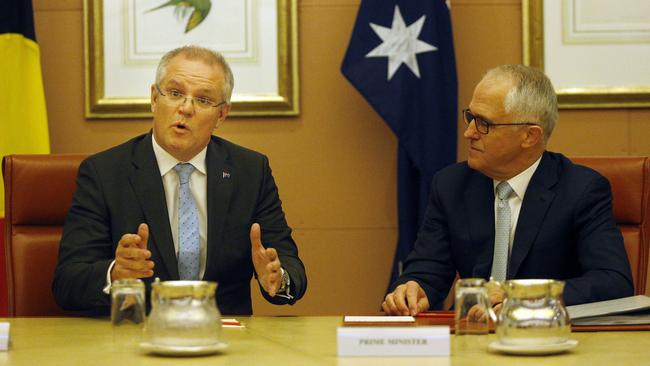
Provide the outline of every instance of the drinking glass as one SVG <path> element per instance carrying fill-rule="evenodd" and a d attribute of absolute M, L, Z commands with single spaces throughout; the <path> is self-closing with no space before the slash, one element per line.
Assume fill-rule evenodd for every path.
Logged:
<path fill-rule="evenodd" d="M 136 347 L 142 339 L 145 317 L 145 304 L 144 283 L 138 279 L 122 279 L 111 282 L 111 320 L 113 331 L 113 341 L 116 348 L 123 349 L 130 349 Z"/>
<path fill-rule="evenodd" d="M 473 346 L 482 347 L 487 345 L 487 337 L 489 333 L 490 307 L 487 288 L 485 286 L 485 280 L 480 278 L 467 278 L 457 280 L 455 287 L 455 338 L 460 347 L 469 347 Z"/>

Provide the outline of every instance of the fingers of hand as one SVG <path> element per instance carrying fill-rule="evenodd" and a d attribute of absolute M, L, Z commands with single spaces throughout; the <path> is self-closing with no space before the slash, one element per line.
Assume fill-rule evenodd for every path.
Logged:
<path fill-rule="evenodd" d="M 481 318 L 485 316 L 485 311 L 482 307 L 478 305 L 473 305 L 470 309 L 467 314 L 467 320 L 473 322 L 481 321 Z"/>
<path fill-rule="evenodd" d="M 139 271 L 130 270 L 118 267 L 116 265 L 111 275 L 112 281 L 128 278 L 147 278 L 153 276 L 153 270 Z"/>
<path fill-rule="evenodd" d="M 491 304 L 497 304 L 502 302 L 504 297 L 504 290 L 499 287 L 490 287 L 492 288 L 488 288 L 488 296 Z"/>
<path fill-rule="evenodd" d="M 401 315 L 401 314 L 397 308 L 397 307 L 394 300 L 394 292 L 386 295 L 384 302 L 382 304 L 382 308 L 387 315 Z"/>
<path fill-rule="evenodd" d="M 496 315 L 500 314 L 500 313 L 502 309 L 503 304 L 501 303 L 500 303 L 493 307 L 493 309 Z"/>
<path fill-rule="evenodd" d="M 423 296 L 418 299 L 418 313 L 421 312 L 423 312 L 429 310 L 430 306 L 428 299 L 428 298 L 425 293 Z"/>
<path fill-rule="evenodd" d="M 129 234 L 125 235 L 126 240 L 121 240 L 115 254 L 115 265 L 111 274 L 112 279 L 114 280 L 122 278 L 140 278 L 149 277 L 153 275 L 154 262 L 148 259 L 151 257 L 151 252 L 146 249 L 142 249 L 138 246 L 129 246 L 128 241 L 134 237 L 138 237 L 138 235 Z"/>
<path fill-rule="evenodd" d="M 407 303 L 406 293 L 407 285 L 399 285 L 393 293 L 393 299 L 396 311 L 391 315 L 410 315 L 410 310 Z"/>
<path fill-rule="evenodd" d="M 382 307 L 383 312 L 389 315 L 393 315 L 391 313 L 391 309 L 388 307 L 387 300 L 384 300 L 381 305 Z"/>
<path fill-rule="evenodd" d="M 148 239 L 149 233 L 149 229 L 147 224 L 143 223 L 139 225 L 137 234 L 140 238 L 139 247 L 146 250 L 147 246 Z"/>
<path fill-rule="evenodd" d="M 265 254 L 268 260 L 272 262 L 277 261 L 279 265 L 279 262 L 277 252 L 274 248 L 268 248 L 265 250 Z"/>
<path fill-rule="evenodd" d="M 260 226 L 258 223 L 254 223 L 251 227 L 250 234 L 250 238 L 251 244 L 253 251 L 257 251 L 262 250 L 264 249 L 262 245 L 261 238 L 261 231 Z"/>
<path fill-rule="evenodd" d="M 415 316 L 418 312 L 419 298 L 422 296 L 423 292 L 421 288 L 417 282 L 413 281 L 406 282 L 406 297 L 410 315 Z"/>
<path fill-rule="evenodd" d="M 266 264 L 265 268 L 268 273 L 276 276 L 279 278 L 281 275 L 281 268 L 280 261 L 276 258 L 275 260 L 270 262 Z"/>
<path fill-rule="evenodd" d="M 149 259 L 151 256 L 151 252 L 146 249 L 141 249 L 138 247 L 130 247 L 118 246 L 115 255 L 116 259 L 121 258 L 133 260 L 141 260 L 141 261 Z"/>
<path fill-rule="evenodd" d="M 266 279 L 266 286 L 265 290 L 269 293 L 270 296 L 275 296 L 276 293 L 279 288 L 281 280 L 281 276 L 279 271 L 275 272 L 273 272 L 268 275 Z"/>
<path fill-rule="evenodd" d="M 138 247 L 140 242 L 142 239 L 139 235 L 135 234 L 124 234 L 121 238 L 118 243 L 118 247 Z"/>
<path fill-rule="evenodd" d="M 111 273 L 111 277 L 113 281 L 124 278 L 144 278 L 153 276 L 153 271 L 154 263 L 151 261 L 145 261 L 144 264 L 137 262 L 123 259 L 117 260 L 116 258 L 116 262 Z"/>
<path fill-rule="evenodd" d="M 154 262 L 150 260 L 140 259 L 132 259 L 121 257 L 117 257 L 115 260 L 115 265 L 120 267 L 120 269 L 130 270 L 137 271 L 142 271 L 146 272 L 152 270 L 154 267 Z"/>

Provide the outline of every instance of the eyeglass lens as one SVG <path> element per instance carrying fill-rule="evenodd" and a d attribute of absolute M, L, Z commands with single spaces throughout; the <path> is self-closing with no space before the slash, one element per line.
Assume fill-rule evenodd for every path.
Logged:
<path fill-rule="evenodd" d="M 475 126 L 478 131 L 482 133 L 487 133 L 489 125 L 483 120 L 473 115 L 469 109 L 467 109 L 463 111 L 465 121 L 468 125 L 473 121 L 475 122 Z"/>

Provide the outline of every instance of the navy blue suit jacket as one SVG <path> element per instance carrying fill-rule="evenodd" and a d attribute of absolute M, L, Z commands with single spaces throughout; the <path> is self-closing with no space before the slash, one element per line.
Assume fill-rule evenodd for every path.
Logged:
<path fill-rule="evenodd" d="M 139 223 L 148 223 L 150 233 L 148 244 L 155 265 L 153 277 L 144 279 L 149 294 L 151 280 L 157 276 L 162 280 L 179 280 L 178 268 L 161 177 L 153 150 L 151 133 L 134 138 L 123 144 L 90 157 L 81 163 L 77 179 L 77 188 L 63 230 L 58 260 L 52 288 L 55 299 L 63 309 L 87 311 L 94 313 L 108 313 L 111 299 L 101 291 L 105 285 L 108 266 L 115 256 L 116 246 L 123 234 L 136 233 Z M 304 267 L 284 215 L 276 186 L 266 156 L 213 136 L 207 147 L 206 159 L 207 177 L 207 258 L 204 280 L 218 281 L 217 304 L 223 314 L 251 314 L 250 282 L 254 272 L 249 234 L 252 223 L 257 222 L 261 225 L 263 245 L 276 249 L 283 267 L 290 274 L 292 300 L 277 296 L 272 298 L 262 291 L 263 295 L 273 304 L 293 303 L 304 295 L 307 283 Z"/>
<path fill-rule="evenodd" d="M 574 164 L 561 154 L 545 152 L 526 190 L 515 232 L 508 270 L 507 279 L 543 278 L 565 280 L 564 300 L 567 305 L 585 303 L 633 295 L 632 276 L 621 233 L 613 219 L 611 189 L 608 180 L 592 169 Z M 461 278 L 476 277 L 488 279 L 491 269 L 494 245 L 494 192 L 492 179 L 470 168 L 465 161 L 443 169 L 434 176 L 427 210 L 413 250 L 406 261 L 404 273 L 392 287 L 414 279 L 424 288 L 432 308 L 440 307 L 448 292 L 457 272 Z"/>

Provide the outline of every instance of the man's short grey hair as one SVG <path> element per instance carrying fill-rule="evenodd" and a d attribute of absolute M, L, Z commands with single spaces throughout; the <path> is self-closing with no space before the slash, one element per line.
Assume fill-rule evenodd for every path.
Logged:
<path fill-rule="evenodd" d="M 498 81 L 506 79 L 512 81 L 513 86 L 507 94 L 504 100 L 504 110 L 513 117 L 515 122 L 530 122 L 539 123 L 542 127 L 544 131 L 543 141 L 545 142 L 549 139 L 554 128 L 558 117 L 558 110 L 557 97 L 553 86 L 550 80 L 542 71 L 528 66 L 512 64 L 508 64 L 499 66 L 489 70 L 483 80 Z"/>
<path fill-rule="evenodd" d="M 155 82 L 159 85 L 166 76 L 166 68 L 172 59 L 181 55 L 186 58 L 192 60 L 198 59 L 209 65 L 220 65 L 223 71 L 225 80 L 223 88 L 223 96 L 226 102 L 230 105 L 230 100 L 232 95 L 232 91 L 234 86 L 234 78 L 230 67 L 223 55 L 218 52 L 207 48 L 194 45 L 188 45 L 186 46 L 179 47 L 168 52 L 161 58 L 156 71 L 156 78 Z"/>

